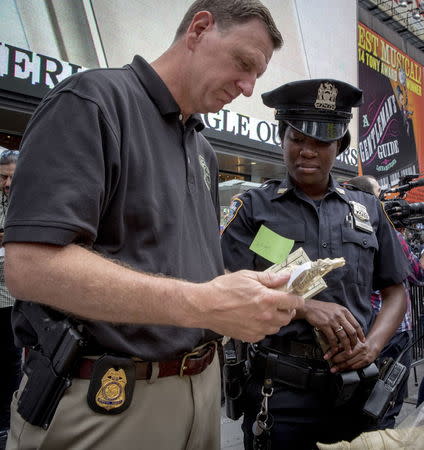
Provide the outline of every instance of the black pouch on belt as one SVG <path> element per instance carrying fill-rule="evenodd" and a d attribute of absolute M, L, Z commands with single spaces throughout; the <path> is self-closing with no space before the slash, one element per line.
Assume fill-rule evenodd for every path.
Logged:
<path fill-rule="evenodd" d="M 124 411 L 130 406 L 132 398 L 135 382 L 135 362 L 130 358 L 121 357 L 105 354 L 95 361 L 87 395 L 87 400 L 88 404 L 92 410 L 98 413 L 109 415 L 113 415 L 118 414 Z"/>

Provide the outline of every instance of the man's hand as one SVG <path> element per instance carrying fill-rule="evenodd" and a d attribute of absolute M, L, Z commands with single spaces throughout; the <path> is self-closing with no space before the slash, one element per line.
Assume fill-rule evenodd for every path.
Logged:
<path fill-rule="evenodd" d="M 321 332 L 325 337 L 331 349 L 324 355 L 325 359 L 329 359 L 338 352 L 343 351 L 349 353 L 357 345 L 358 340 L 364 342 L 365 338 L 362 328 L 358 322 L 348 309 L 335 303 L 319 301 L 311 299 L 306 302 L 304 308 L 298 311 L 296 318 L 302 318 Z"/>
<path fill-rule="evenodd" d="M 332 359 L 333 365 L 330 370 L 334 373 L 340 371 L 357 370 L 374 362 L 379 355 L 381 350 L 381 348 L 369 340 L 365 340 L 365 342 L 358 341 L 357 343 L 350 353 L 343 351 L 335 355 Z"/>
<path fill-rule="evenodd" d="M 268 335 L 277 333 L 281 327 L 288 324 L 294 316 L 296 308 L 303 307 L 305 301 L 301 297 L 279 291 L 277 288 L 281 287 L 289 280 L 289 275 L 266 272 L 256 272 L 244 270 L 218 277 L 207 283 L 198 285 L 197 292 L 197 298 L 191 298 L 190 302 L 197 318 L 193 318 L 199 326 L 211 329 L 221 334 L 248 342 L 256 342 Z"/>

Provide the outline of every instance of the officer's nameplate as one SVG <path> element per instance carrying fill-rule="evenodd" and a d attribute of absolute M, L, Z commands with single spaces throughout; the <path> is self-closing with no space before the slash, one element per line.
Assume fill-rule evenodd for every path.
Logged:
<path fill-rule="evenodd" d="M 345 263 L 344 258 L 328 259 L 320 259 L 316 261 L 311 261 L 303 249 L 299 248 L 295 252 L 291 253 L 283 263 L 275 264 L 266 270 L 274 272 L 286 271 L 290 272 L 291 276 L 286 286 L 282 288 L 286 291 L 301 295 L 304 299 L 308 299 L 325 289 L 327 285 L 322 277 L 327 273 L 337 267 L 342 267 Z"/>

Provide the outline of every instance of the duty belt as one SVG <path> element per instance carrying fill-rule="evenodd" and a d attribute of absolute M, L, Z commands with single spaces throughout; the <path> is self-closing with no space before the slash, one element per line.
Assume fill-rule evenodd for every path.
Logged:
<path fill-rule="evenodd" d="M 135 377 L 138 380 L 147 380 L 151 379 L 154 365 L 158 365 L 158 378 L 178 375 L 181 376 L 187 375 L 189 376 L 198 374 L 204 371 L 210 365 L 214 358 L 217 347 L 217 342 L 211 342 L 203 346 L 197 348 L 178 359 L 155 362 L 143 361 L 135 359 L 136 372 Z M 82 379 L 90 379 L 92 374 L 93 366 L 96 359 L 85 357 L 81 359 L 74 373 L 74 377 Z"/>
<path fill-rule="evenodd" d="M 328 368 L 323 364 L 322 368 L 314 366 L 313 362 L 305 358 L 289 356 L 278 353 L 272 353 L 273 358 L 269 358 L 268 353 L 255 346 L 249 346 L 249 357 L 253 376 L 263 378 L 265 370 L 272 373 L 272 378 L 274 382 L 284 384 L 296 388 L 304 390 L 309 389 L 320 390 L 326 388 L 329 384 L 333 377 Z"/>

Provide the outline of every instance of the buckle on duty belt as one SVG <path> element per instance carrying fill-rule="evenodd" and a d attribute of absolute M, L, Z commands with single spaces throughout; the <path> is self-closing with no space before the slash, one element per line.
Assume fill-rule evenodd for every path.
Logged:
<path fill-rule="evenodd" d="M 201 354 L 204 349 L 213 345 L 213 353 L 214 355 L 217 350 L 217 345 L 218 345 L 216 341 L 212 341 L 204 344 L 203 345 L 198 347 L 191 352 L 187 353 L 182 357 L 180 369 L 179 374 L 180 378 L 184 376 L 184 371 L 189 368 L 186 364 L 187 360 L 194 356 L 197 356 Z"/>

